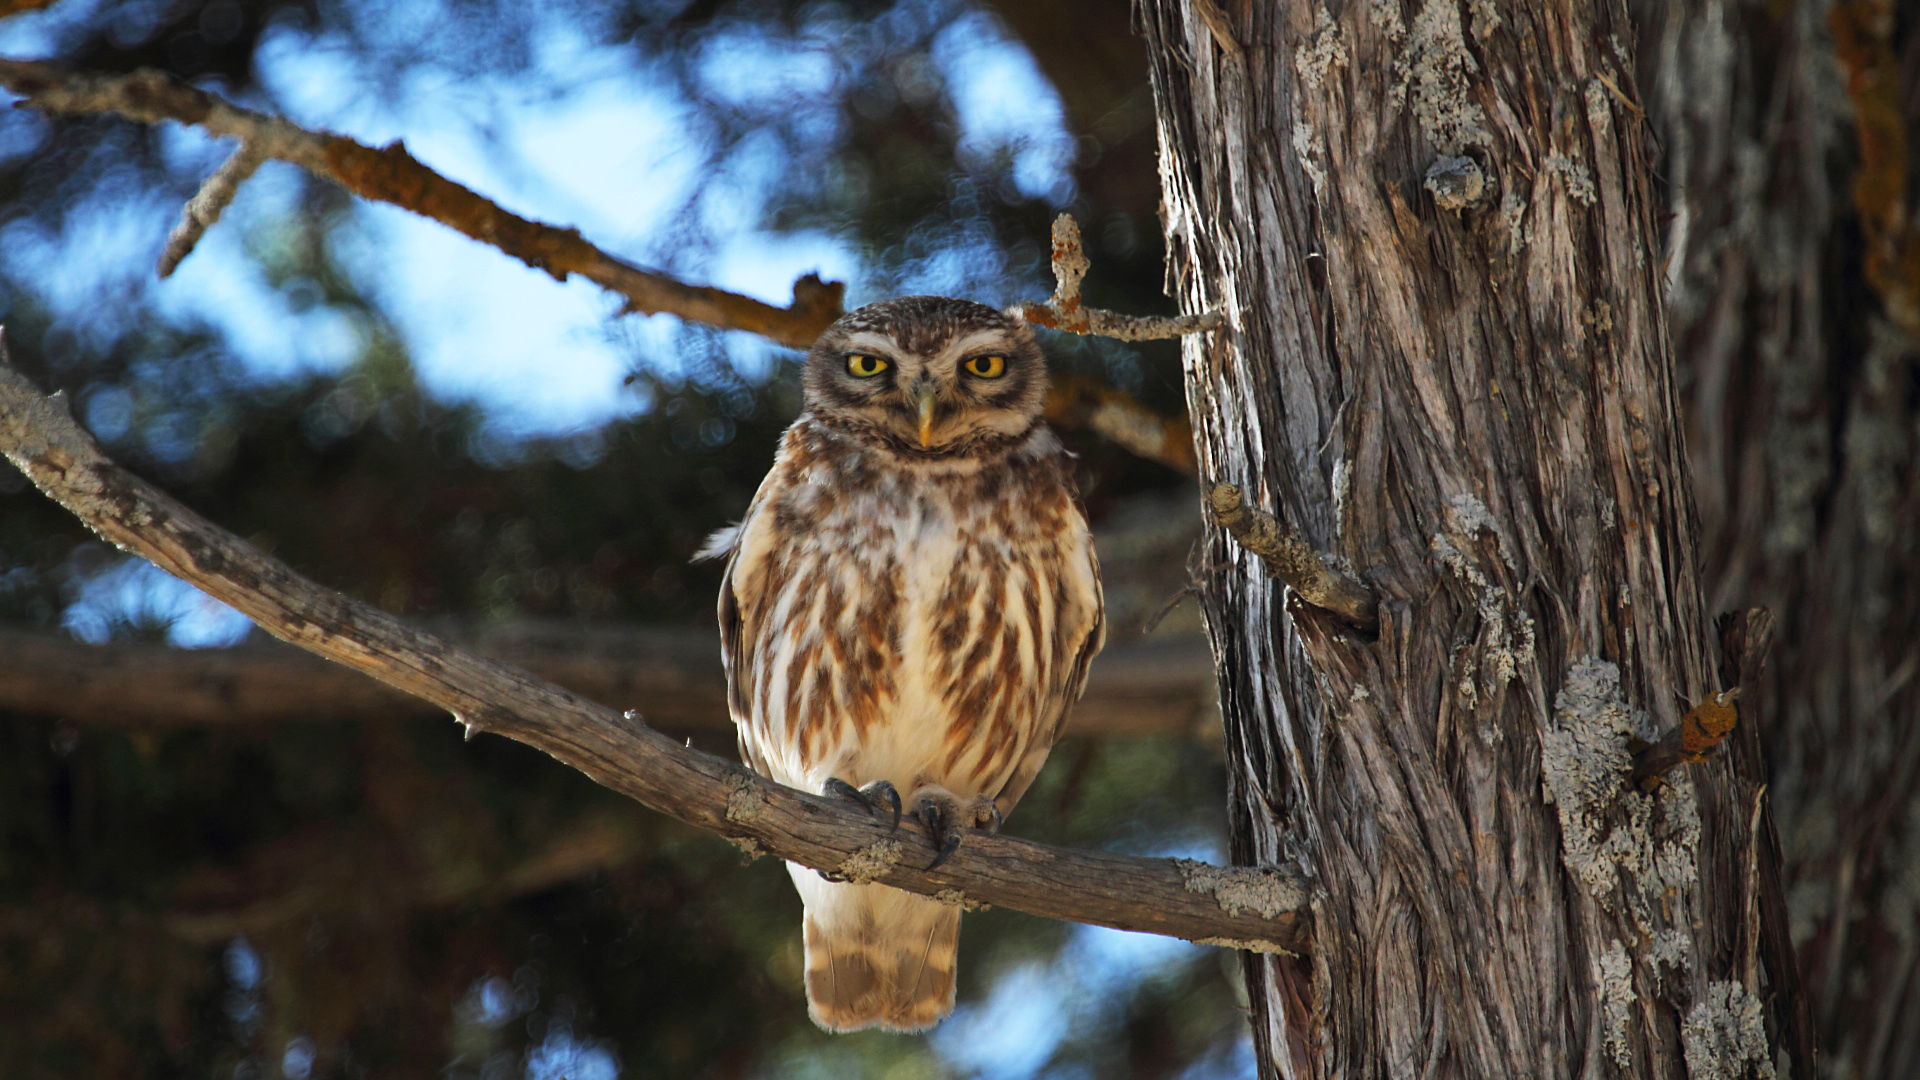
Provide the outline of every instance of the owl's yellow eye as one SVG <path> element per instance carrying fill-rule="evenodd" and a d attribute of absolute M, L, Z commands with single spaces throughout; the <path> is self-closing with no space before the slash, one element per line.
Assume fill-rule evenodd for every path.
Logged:
<path fill-rule="evenodd" d="M 964 366 L 969 373 L 979 378 L 992 379 L 1001 377 L 1005 371 L 1005 358 L 1000 355 L 977 356 L 966 361 Z"/>
<path fill-rule="evenodd" d="M 879 375 L 890 367 L 887 361 L 875 356 L 857 353 L 846 356 L 847 371 L 852 375 L 859 378 L 869 378 Z"/>

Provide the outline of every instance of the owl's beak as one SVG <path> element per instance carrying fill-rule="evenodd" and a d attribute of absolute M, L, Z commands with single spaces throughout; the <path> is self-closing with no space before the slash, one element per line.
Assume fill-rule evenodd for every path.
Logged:
<path fill-rule="evenodd" d="M 922 448 L 930 448 L 934 415 L 935 395 L 935 387 L 929 384 L 920 387 L 917 398 L 919 427 L 918 432 Z"/>

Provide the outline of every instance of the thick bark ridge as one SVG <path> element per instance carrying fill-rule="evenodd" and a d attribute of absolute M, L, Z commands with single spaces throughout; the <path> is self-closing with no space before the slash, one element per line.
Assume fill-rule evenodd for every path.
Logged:
<path fill-rule="evenodd" d="M 1310 960 L 1247 957 L 1256 1046 L 1265 1076 L 1760 1076 L 1774 1073 L 1779 1020 L 1759 912 L 1779 884 L 1761 870 L 1760 777 L 1725 756 L 1679 769 L 1651 796 L 1630 786 L 1629 738 L 1656 739 L 1717 688 L 1665 322 L 1644 113 L 1636 98 L 1632 27 L 1619 3 L 1376 2 L 1274 6 L 1150 0 L 1141 6 L 1160 110 L 1171 282 L 1188 310 L 1226 309 L 1230 326 L 1186 347 L 1202 478 L 1236 485 L 1340 559 L 1381 597 L 1378 635 L 1363 635 L 1287 599 L 1252 556 L 1215 531 L 1212 559 L 1232 562 L 1204 594 L 1228 727 L 1234 861 L 1301 864 L 1322 880 Z"/>

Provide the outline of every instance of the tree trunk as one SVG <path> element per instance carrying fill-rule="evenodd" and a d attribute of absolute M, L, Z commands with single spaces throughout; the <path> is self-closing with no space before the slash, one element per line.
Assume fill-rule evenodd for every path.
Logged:
<path fill-rule="evenodd" d="M 1824 1076 L 1904 1079 L 1920 1075 L 1920 921 L 1920 679 L 1920 547 L 1914 526 L 1920 519 L 1920 324 L 1912 275 L 1920 270 L 1911 134 L 1920 128 L 1920 20 L 1910 3 L 1901 26 L 1890 3 L 1816 0 L 1776 8 L 1758 2 L 1640 0 L 1642 87 L 1662 152 L 1658 170 L 1671 190 L 1666 238 L 1671 319 L 1698 499 L 1707 593 L 1716 609 L 1763 604 L 1775 610 L 1781 643 L 1763 692 L 1750 704 L 1771 764 L 1771 796 L 1780 822 L 1792 929 Z"/>
<path fill-rule="evenodd" d="M 1364 636 L 1289 596 L 1219 530 L 1210 535 L 1203 592 L 1229 737 L 1232 856 L 1241 863 L 1299 863 L 1321 883 L 1309 957 L 1245 957 L 1256 1045 L 1265 1076 L 1769 1076 L 1800 1048 L 1757 742 L 1747 737 L 1644 794 L 1629 783 L 1631 738 L 1655 739 L 1722 687 L 1700 585 L 1688 467 L 1678 419 L 1632 26 L 1619 2 L 1375 2 L 1323 7 L 1146 0 L 1142 11 L 1159 108 L 1170 276 L 1189 308 L 1226 307 L 1231 327 L 1187 346 L 1188 386 L 1206 480 L 1233 483 L 1345 562 L 1380 595 L 1378 636 Z"/>

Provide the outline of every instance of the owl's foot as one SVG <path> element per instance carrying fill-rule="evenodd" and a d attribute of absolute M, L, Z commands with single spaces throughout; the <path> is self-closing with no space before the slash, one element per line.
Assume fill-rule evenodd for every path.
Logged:
<path fill-rule="evenodd" d="M 943 865 L 958 848 L 964 828 L 981 829 L 997 833 L 1003 817 L 991 798 L 979 796 L 965 802 L 941 788 L 927 788 L 916 795 L 913 814 L 927 831 L 937 850 L 936 856 L 926 869 L 931 870 Z"/>
<path fill-rule="evenodd" d="M 897 831 L 903 812 L 902 801 L 895 786 L 885 780 L 874 781 L 861 788 L 857 788 L 843 780 L 829 777 L 823 785 L 823 794 L 848 799 L 857 803 L 867 809 L 878 819 L 890 814 L 890 828 Z"/>

